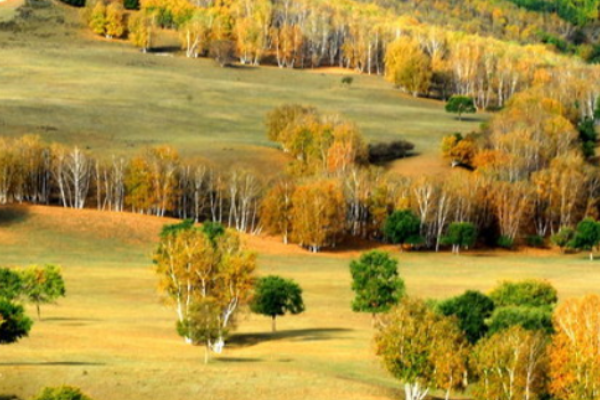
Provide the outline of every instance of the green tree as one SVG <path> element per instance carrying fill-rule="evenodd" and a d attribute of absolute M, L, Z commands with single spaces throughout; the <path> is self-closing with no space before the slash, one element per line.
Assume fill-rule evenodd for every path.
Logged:
<path fill-rule="evenodd" d="M 299 314 L 305 310 L 304 303 L 302 297 L 302 289 L 296 282 L 277 276 L 268 276 L 259 279 L 256 283 L 253 299 L 250 304 L 250 308 L 252 312 L 272 317 L 272 331 L 276 332 L 276 320 L 277 316 L 282 316 L 287 313 L 294 314 Z"/>
<path fill-rule="evenodd" d="M 371 251 L 361 255 L 360 259 L 351 261 L 350 266 L 350 270 L 353 280 L 352 285 L 352 289 L 355 293 L 355 297 L 352 303 L 352 309 L 356 312 L 370 312 L 375 318 L 375 314 L 387 311 L 393 306 L 398 303 L 405 293 L 405 286 L 404 281 L 398 276 L 397 261 L 391 257 L 388 253 L 380 251 Z"/>
<path fill-rule="evenodd" d="M 490 292 L 490 297 L 493 301 L 496 307 L 514 306 L 543 307 L 552 307 L 557 303 L 558 299 L 557 291 L 549 282 L 542 280 L 530 279 L 517 282 L 506 281 L 501 283 Z"/>
<path fill-rule="evenodd" d="M 474 224 L 467 222 L 454 222 L 449 225 L 447 235 L 443 238 L 443 242 L 446 244 L 452 245 L 452 253 L 459 255 L 461 246 L 466 249 L 473 246 L 477 238 L 477 233 Z"/>
<path fill-rule="evenodd" d="M 476 112 L 476 108 L 472 97 L 456 95 L 449 98 L 445 106 L 445 110 L 450 113 L 454 113 L 458 115 L 458 119 L 462 121 L 462 114 L 467 113 L 472 114 Z"/>
<path fill-rule="evenodd" d="M 384 224 L 383 231 L 386 238 L 395 244 L 400 244 L 401 248 L 403 244 L 410 244 L 412 245 L 421 243 L 423 238 L 419 235 L 420 229 L 420 219 L 410 210 L 407 209 L 395 211 L 389 216 L 388 216 Z"/>
<path fill-rule="evenodd" d="M 6 344 L 16 342 L 21 338 L 27 336 L 33 323 L 32 320 L 25 315 L 24 308 L 20 305 L 15 304 L 6 299 L 0 298 L 0 344 Z"/>
<path fill-rule="evenodd" d="M 489 319 L 489 332 L 492 334 L 502 331 L 514 326 L 520 326 L 527 330 L 534 331 L 539 330 L 549 334 L 553 333 L 552 318 L 552 309 L 548 307 L 509 306 L 497 308 Z"/>
<path fill-rule="evenodd" d="M 60 267 L 48 264 L 43 267 L 35 266 L 31 266 L 21 272 L 23 294 L 28 301 L 35 304 L 39 321 L 41 320 L 40 305 L 54 302 L 60 297 L 64 297 L 66 293 L 65 284 L 61 272 Z"/>
<path fill-rule="evenodd" d="M 573 248 L 586 250 L 589 251 L 589 256 L 590 260 L 594 261 L 593 249 L 600 241 L 600 224 L 591 218 L 584 218 L 577 226 L 573 240 L 570 242 L 569 246 Z"/>
<path fill-rule="evenodd" d="M 43 389 L 33 400 L 92 400 L 89 396 L 85 395 L 79 388 L 68 386 L 61 386 L 59 387 L 48 387 Z"/>
<path fill-rule="evenodd" d="M 11 301 L 17 299 L 22 293 L 22 284 L 21 277 L 18 272 L 8 268 L 0 268 L 0 298 L 2 298 Z"/>
<path fill-rule="evenodd" d="M 489 318 L 494 310 L 494 303 L 489 297 L 478 291 L 467 291 L 463 294 L 444 301 L 437 305 L 438 312 L 445 316 L 453 316 L 457 318 L 459 327 L 465 334 L 468 341 L 473 344 L 486 335 L 488 328 L 486 324 L 486 319 Z"/>

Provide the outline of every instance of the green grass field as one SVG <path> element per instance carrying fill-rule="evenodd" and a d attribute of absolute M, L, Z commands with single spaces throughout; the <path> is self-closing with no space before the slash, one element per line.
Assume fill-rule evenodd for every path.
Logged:
<path fill-rule="evenodd" d="M 259 274 L 273 273 L 296 279 L 303 288 L 307 309 L 303 315 L 279 319 L 279 333 L 271 335 L 269 318 L 246 314 L 242 316 L 238 330 L 226 347 L 225 351 L 207 366 L 203 365 L 203 348 L 186 346 L 174 331 L 175 312 L 161 302 L 156 289 L 157 278 L 152 270 L 151 256 L 160 227 L 169 220 L 134 215 L 40 207 L 0 208 L 0 265 L 25 265 L 33 263 L 57 263 L 63 266 L 68 295 L 57 304 L 42 307 L 43 322 L 36 322 L 29 337 L 16 344 L 3 346 L 0 364 L 0 397 L 15 395 L 25 400 L 47 385 L 70 384 L 78 386 L 98 400 L 231 399 L 388 399 L 400 397 L 400 385 L 382 369 L 373 353 L 370 316 L 352 313 L 348 263 L 358 252 L 352 250 L 312 255 L 292 245 L 285 246 L 270 238 L 248 238 L 249 245 L 261 252 Z M 558 288 L 561 298 L 600 291 L 599 263 L 588 261 L 585 254 L 562 256 L 550 251 L 526 253 L 490 252 L 466 253 L 456 258 L 445 253 L 401 253 L 388 247 L 399 260 L 400 270 L 411 295 L 440 298 L 460 293 L 469 288 L 487 290 L 503 279 L 547 278 Z M 29 314 L 34 316 L 34 307 L 28 307 Z"/>
<path fill-rule="evenodd" d="M 340 75 L 317 71 L 283 70 L 273 67 L 246 67 L 220 68 L 210 59 L 188 59 L 170 54 L 143 54 L 125 42 L 111 42 L 91 36 L 75 10 L 56 4 L 52 9 L 35 9 L 20 32 L 0 31 L 0 43 L 4 43 L 0 60 L 0 132 L 5 135 L 40 134 L 46 139 L 80 146 L 101 154 L 137 152 L 145 146 L 166 143 L 176 146 L 184 154 L 271 171 L 285 162 L 285 157 L 266 139 L 263 122 L 266 112 L 281 104 L 293 102 L 313 105 L 326 112 L 339 113 L 358 124 L 368 140 L 373 141 L 403 138 L 416 144 L 416 150 L 428 160 L 438 159 L 440 137 L 456 131 L 468 132 L 476 129 L 485 116 L 476 116 L 472 121 L 460 122 L 444 112 L 442 102 L 412 98 L 401 93 L 380 77 L 356 75 L 350 88 L 341 87 Z M 169 37 L 160 47 L 173 47 L 173 38 Z"/>

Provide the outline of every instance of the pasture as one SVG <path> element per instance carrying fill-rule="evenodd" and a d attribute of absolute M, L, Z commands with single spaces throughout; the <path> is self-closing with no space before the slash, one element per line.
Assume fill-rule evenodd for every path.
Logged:
<path fill-rule="evenodd" d="M 477 129 L 486 116 L 478 115 L 463 123 L 446 113 L 441 102 L 424 99 L 416 99 L 402 93 L 379 76 L 353 75 L 354 81 L 350 87 L 342 87 L 340 71 L 328 69 L 310 71 L 236 65 L 230 68 L 220 68 L 210 59 L 187 59 L 176 54 L 178 41 L 171 33 L 159 32 L 154 53 L 143 54 L 125 41 L 109 41 L 92 35 L 82 23 L 78 11 L 56 2 L 48 8 L 35 8 L 26 19 L 18 21 L 19 29 L 0 31 L 0 85 L 0 132 L 4 135 L 40 134 L 46 140 L 76 145 L 102 155 L 138 152 L 145 147 L 160 144 L 172 144 L 186 156 L 203 158 L 225 165 L 237 164 L 272 173 L 288 160 L 266 138 L 263 121 L 268 110 L 285 103 L 301 103 L 315 106 L 326 112 L 341 114 L 358 125 L 368 141 L 408 140 L 414 143 L 420 156 L 396 162 L 392 167 L 407 173 L 430 169 L 432 173 L 446 167 L 439 157 L 440 137 L 457 131 L 469 132 Z"/>
<path fill-rule="evenodd" d="M 67 286 L 67 296 L 56 305 L 42 306 L 42 322 L 36 322 L 29 337 L 16 344 L 3 346 L 0 364 L 0 398 L 15 396 L 26 400 L 46 385 L 69 384 L 78 386 L 98 400 L 220 399 L 334 399 L 390 399 L 399 397 L 400 385 L 385 372 L 374 355 L 370 317 L 352 312 L 348 264 L 360 251 L 341 249 L 335 252 L 312 255 L 293 245 L 286 246 L 269 237 L 246 237 L 248 245 L 259 252 L 259 274 L 272 273 L 295 279 L 303 287 L 307 310 L 303 315 L 280 318 L 277 334 L 271 334 L 269 318 L 244 313 L 239 322 L 239 328 L 227 344 L 223 354 L 214 358 L 207 366 L 203 365 L 203 348 L 187 346 L 174 330 L 175 312 L 161 302 L 156 288 L 157 280 L 152 268 L 151 257 L 160 227 L 171 220 L 127 214 L 42 207 L 5 207 L 0 210 L 0 265 L 19 265 L 53 263 L 62 265 Z M 598 262 L 589 262 L 585 254 L 561 256 L 551 251 L 520 252 L 469 252 L 457 257 L 446 253 L 401 253 L 392 247 L 383 247 L 398 257 L 401 276 L 405 279 L 410 295 L 443 298 L 473 288 L 488 290 L 501 279 L 546 278 L 557 287 L 561 298 L 599 291 Z M 28 306 L 28 313 L 34 316 L 34 307 Z"/>

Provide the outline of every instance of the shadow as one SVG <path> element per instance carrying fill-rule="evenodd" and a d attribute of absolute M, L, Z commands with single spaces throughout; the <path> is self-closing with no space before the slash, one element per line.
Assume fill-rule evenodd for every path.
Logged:
<path fill-rule="evenodd" d="M 25 206 L 0 206 L 0 226 L 4 227 L 13 225 L 21 223 L 27 220 L 29 213 L 29 209 Z"/>
<path fill-rule="evenodd" d="M 215 361 L 226 363 L 234 362 L 237 363 L 250 363 L 261 362 L 264 360 L 257 358 L 245 358 L 233 357 L 230 357 L 226 358 L 215 358 Z"/>
<path fill-rule="evenodd" d="M 163 53 L 176 53 L 182 50 L 181 49 L 181 48 L 177 46 L 157 46 L 147 50 L 148 54 Z"/>
<path fill-rule="evenodd" d="M 43 318 L 43 322 L 96 322 L 101 321 L 100 319 L 86 318 L 80 318 L 60 317 L 53 317 L 51 318 Z"/>
<path fill-rule="evenodd" d="M 228 340 L 227 345 L 234 348 L 239 347 L 246 347 L 253 346 L 259 343 L 282 340 L 303 341 L 324 341 L 339 338 L 339 334 L 352 331 L 351 329 L 339 328 L 325 328 L 321 329 L 306 329 L 279 331 L 278 332 L 243 334 L 238 334 L 234 335 Z"/>
<path fill-rule="evenodd" d="M 0 394 L 0 400 L 20 400 L 22 399 L 15 395 L 10 395 Z"/>
<path fill-rule="evenodd" d="M 0 366 L 9 366 L 14 367 L 14 366 L 18 367 L 25 366 L 103 366 L 107 364 L 103 363 L 85 362 L 69 361 L 65 361 L 63 362 L 20 362 L 22 363 L 16 362 L 10 362 L 6 363 L 4 362 L 0 362 Z"/>

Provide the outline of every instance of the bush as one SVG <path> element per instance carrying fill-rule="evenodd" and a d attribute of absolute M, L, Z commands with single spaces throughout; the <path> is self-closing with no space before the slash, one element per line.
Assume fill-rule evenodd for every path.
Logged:
<path fill-rule="evenodd" d="M 32 400 L 92 400 L 90 397 L 82 393 L 80 389 L 74 387 L 68 386 L 60 386 L 62 387 L 49 388 L 51 387 L 45 388 Z"/>
<path fill-rule="evenodd" d="M 551 242 L 557 246 L 563 251 L 565 247 L 567 247 L 575 235 L 575 231 L 571 228 L 566 227 L 560 229 L 558 233 L 557 233 L 551 237 Z"/>
<path fill-rule="evenodd" d="M 540 248 L 544 247 L 544 239 L 542 236 L 535 234 L 536 235 L 531 235 L 527 236 L 526 241 L 528 246 L 536 248 Z"/>
<path fill-rule="evenodd" d="M 368 148 L 369 160 L 370 163 L 377 163 L 388 162 L 396 159 L 403 158 L 410 155 L 412 150 L 414 150 L 414 144 L 404 140 L 395 141 L 386 143 L 381 142 L 377 143 L 369 144 Z"/>
<path fill-rule="evenodd" d="M 502 248 L 508 249 L 512 249 L 514 245 L 514 241 L 512 238 L 503 235 L 498 238 L 497 245 Z"/>
<path fill-rule="evenodd" d="M 16 342 L 21 338 L 27 336 L 33 323 L 31 319 L 26 316 L 24 310 L 23 306 L 15 304 L 5 299 L 0 299 L 0 344 L 7 344 Z"/>
<path fill-rule="evenodd" d="M 394 211 L 386 220 L 384 224 L 383 231 L 384 235 L 391 243 L 400 245 L 407 244 L 413 245 L 421 243 L 423 240 L 419 234 L 420 228 L 420 219 L 410 210 L 406 209 L 404 210 Z"/>
<path fill-rule="evenodd" d="M 350 86 L 353 82 L 353 77 L 349 76 L 345 76 L 341 78 L 341 84 L 343 85 Z"/>

